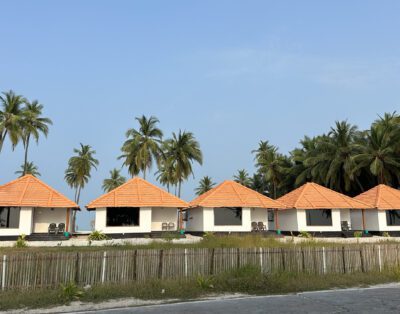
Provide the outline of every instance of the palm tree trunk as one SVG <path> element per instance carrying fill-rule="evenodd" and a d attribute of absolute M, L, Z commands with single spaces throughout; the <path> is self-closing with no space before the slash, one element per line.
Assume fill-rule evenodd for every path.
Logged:
<path fill-rule="evenodd" d="M 179 179 L 178 188 L 178 196 L 180 199 L 181 195 L 181 185 L 182 181 L 180 180 Z"/>
<path fill-rule="evenodd" d="M 143 172 L 143 179 L 146 180 L 146 169 L 144 169 Z"/>
<path fill-rule="evenodd" d="M 76 210 L 74 210 L 72 214 L 71 225 L 71 230 L 74 234 L 76 227 Z M 80 195 L 81 187 L 81 186 L 80 186 L 76 188 L 75 193 L 75 203 L 79 204 Z"/>
<path fill-rule="evenodd" d="M 0 134 L 0 153 L 2 150 L 3 144 L 6 137 L 7 131 L 6 129 L 4 132 L 4 134 Z"/>
<path fill-rule="evenodd" d="M 25 151 L 24 162 L 24 166 L 23 175 L 26 175 L 27 168 L 28 152 L 29 147 L 30 135 L 27 135 L 25 146 Z"/>

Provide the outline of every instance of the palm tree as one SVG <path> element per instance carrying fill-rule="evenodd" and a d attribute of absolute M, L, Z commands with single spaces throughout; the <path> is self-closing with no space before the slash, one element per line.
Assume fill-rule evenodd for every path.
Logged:
<path fill-rule="evenodd" d="M 204 176 L 199 182 L 199 185 L 196 189 L 195 187 L 195 192 L 198 196 L 205 193 L 213 188 L 213 187 L 217 184 L 213 182 L 212 178 L 208 176 Z"/>
<path fill-rule="evenodd" d="M 81 190 L 83 189 L 88 182 L 91 176 L 91 172 L 93 168 L 97 170 L 99 162 L 94 156 L 96 152 L 92 149 L 90 145 L 84 145 L 80 142 L 80 149 L 74 149 L 75 156 L 73 156 L 69 159 L 68 164 L 67 170 L 65 172 L 65 179 L 67 183 L 71 188 L 75 189 L 75 202 L 79 204 Z M 72 220 L 72 230 L 76 229 L 75 228 L 76 212 L 74 210 Z"/>
<path fill-rule="evenodd" d="M 104 178 L 102 187 L 104 192 L 109 192 L 120 186 L 126 182 L 126 178 L 124 177 L 120 174 L 120 170 L 114 168 L 114 169 L 110 171 L 110 178 L 105 179 Z"/>
<path fill-rule="evenodd" d="M 161 153 L 160 145 L 162 141 L 163 132 L 156 126 L 159 121 L 156 117 L 152 116 L 148 118 L 143 115 L 142 117 L 137 117 L 136 119 L 139 123 L 139 130 L 133 129 L 129 129 L 126 133 L 127 140 L 124 143 L 121 149 L 122 154 L 118 159 L 124 159 L 124 165 L 128 167 L 129 173 L 133 176 L 141 172 L 143 173 L 143 178 L 146 179 L 146 171 L 151 168 L 154 160 L 158 161 Z"/>
<path fill-rule="evenodd" d="M 251 186 L 252 182 L 252 181 L 248 173 L 245 169 L 240 169 L 234 177 L 234 181 L 244 186 L 249 187 Z"/>
<path fill-rule="evenodd" d="M 362 191 L 362 186 L 354 170 L 356 166 L 354 157 L 360 150 L 360 144 L 364 141 L 362 132 L 358 131 L 357 127 L 344 121 L 339 122 L 337 121 L 335 127 L 331 129 L 327 135 L 323 135 L 316 138 L 312 152 L 307 157 L 304 161 L 304 165 L 312 176 L 312 181 L 322 184 L 330 188 L 342 193 L 346 192 L 352 194 Z"/>
<path fill-rule="evenodd" d="M 8 136 L 11 142 L 13 150 L 21 138 L 22 132 L 23 106 L 27 100 L 21 95 L 17 95 L 11 90 L 8 92 L 2 92 L 3 96 L 0 96 L 1 107 L 0 112 L 0 152 L 1 152 L 4 142 L 7 136 Z"/>
<path fill-rule="evenodd" d="M 36 177 L 41 176 L 41 175 L 38 170 L 38 167 L 32 162 L 27 162 L 20 166 L 20 169 L 22 169 L 17 171 L 14 173 L 18 175 L 21 177 L 25 175 L 29 174 Z"/>
<path fill-rule="evenodd" d="M 258 168 L 259 173 L 263 175 L 265 181 L 271 184 L 272 188 L 272 193 L 270 193 L 275 199 L 278 195 L 278 187 L 283 181 L 286 173 L 285 164 L 285 160 L 283 155 L 279 153 L 277 147 L 269 144 L 268 141 L 260 141 L 258 149 L 253 151 L 255 154 L 256 165 Z"/>
<path fill-rule="evenodd" d="M 388 135 L 388 132 L 393 132 L 387 128 L 382 128 L 375 124 L 371 129 L 367 136 L 368 140 L 368 144 L 362 147 L 362 151 L 354 157 L 358 164 L 355 170 L 367 168 L 376 179 L 377 183 L 391 185 L 393 177 L 400 181 L 400 158 L 397 151 L 399 143 L 398 137 L 393 135 Z"/>
<path fill-rule="evenodd" d="M 38 144 L 39 137 L 41 132 L 46 138 L 49 130 L 48 126 L 52 124 L 52 122 L 49 118 L 41 117 L 42 113 L 43 105 L 39 104 L 35 99 L 32 103 L 26 102 L 26 106 L 23 110 L 22 129 L 22 138 L 24 146 L 25 151 L 24 160 L 24 174 L 26 173 L 28 164 L 28 154 L 29 144 L 32 136 Z"/>
<path fill-rule="evenodd" d="M 181 194 L 181 186 L 183 181 L 193 174 L 193 170 L 192 165 L 194 161 L 202 165 L 203 158 L 199 143 L 198 143 L 193 134 L 193 133 L 180 130 L 178 134 L 174 133 L 172 134 L 172 138 L 165 141 L 165 157 L 167 162 L 174 168 L 176 179 L 178 183 L 178 198 Z"/>
<path fill-rule="evenodd" d="M 177 183 L 178 183 L 175 170 L 173 163 L 165 158 L 165 154 L 164 152 L 158 166 L 158 170 L 156 173 L 156 177 L 159 182 L 163 185 L 167 187 L 167 191 L 170 192 L 170 188 L 171 186 L 175 186 L 176 188 Z"/>

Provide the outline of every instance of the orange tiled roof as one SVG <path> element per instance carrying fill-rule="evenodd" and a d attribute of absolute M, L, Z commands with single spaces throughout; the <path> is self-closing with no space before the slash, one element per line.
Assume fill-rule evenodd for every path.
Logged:
<path fill-rule="evenodd" d="M 265 196 L 236 182 L 227 180 L 229 181 L 225 181 L 209 191 L 201 195 L 189 203 L 191 207 L 241 207 L 264 208 L 282 209 L 286 207 L 279 202 Z"/>
<path fill-rule="evenodd" d="M 26 175 L 22 177 L 0 186 L 0 206 L 21 207 L 39 207 L 62 208 L 80 208 L 77 204 L 66 197 L 37 178 L 31 175 Z"/>
<path fill-rule="evenodd" d="M 141 178 L 135 177 L 124 184 L 92 201 L 86 207 L 90 209 L 106 207 L 172 207 L 183 208 L 188 207 L 188 203 L 171 194 Z"/>
<path fill-rule="evenodd" d="M 369 208 L 366 204 L 355 200 L 347 196 L 322 186 L 315 183 L 307 183 L 290 192 L 278 199 L 281 202 L 287 206 L 287 208 L 304 209 L 333 209 L 331 208 L 340 209 L 354 209 Z"/>
<path fill-rule="evenodd" d="M 396 209 L 400 209 L 400 190 L 393 188 L 383 184 L 381 184 L 355 197 L 354 199 L 360 201 L 367 204 L 371 207 L 376 209 L 387 210 Z"/>

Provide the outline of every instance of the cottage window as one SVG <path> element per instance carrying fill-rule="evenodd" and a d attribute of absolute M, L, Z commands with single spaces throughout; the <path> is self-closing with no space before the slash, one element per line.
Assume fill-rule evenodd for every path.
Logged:
<path fill-rule="evenodd" d="M 140 208 L 136 207 L 111 207 L 107 208 L 107 226 L 111 227 L 124 226 L 139 226 L 139 224 Z"/>
<path fill-rule="evenodd" d="M 387 225 L 390 226 L 400 226 L 400 210 L 388 210 L 387 212 L 386 210 L 386 215 Z"/>
<path fill-rule="evenodd" d="M 311 210 L 306 210 L 306 222 L 307 226 L 332 226 L 332 210 L 328 209 L 309 209 Z"/>
<path fill-rule="evenodd" d="M 19 228 L 20 212 L 20 208 L 18 207 L 0 207 L 0 228 L 11 228 L 15 229 Z"/>
<path fill-rule="evenodd" d="M 219 226 L 233 226 L 242 225 L 242 208 L 240 207 L 223 207 L 219 208 L 214 208 L 214 225 Z"/>

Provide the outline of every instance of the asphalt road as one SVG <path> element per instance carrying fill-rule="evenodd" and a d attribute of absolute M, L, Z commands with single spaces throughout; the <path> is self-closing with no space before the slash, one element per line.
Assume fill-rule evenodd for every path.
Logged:
<path fill-rule="evenodd" d="M 213 314 L 220 313 L 332 313 L 400 313 L 400 287 L 397 285 L 391 286 L 378 287 L 363 289 L 353 289 L 329 291 L 300 293 L 295 295 L 273 296 L 253 297 L 234 299 L 211 300 L 151 306 L 95 311 L 99 314 L 125 314 L 130 313 L 141 314 L 158 313 L 169 314 L 188 313 L 192 314 L 201 313 Z M 94 313 L 92 312 L 80 312 L 83 313 Z"/>

